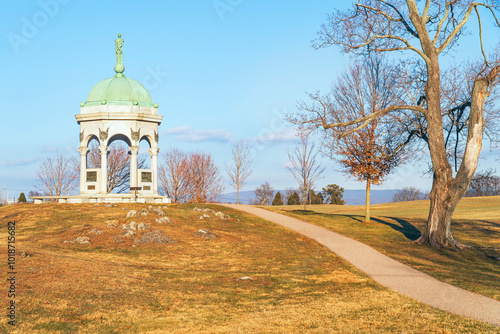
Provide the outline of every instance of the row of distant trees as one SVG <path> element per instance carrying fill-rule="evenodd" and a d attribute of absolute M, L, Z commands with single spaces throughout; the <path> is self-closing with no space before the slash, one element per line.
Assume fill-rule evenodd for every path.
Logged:
<path fill-rule="evenodd" d="M 335 184 L 331 184 L 327 186 L 320 191 L 316 193 L 313 189 L 309 189 L 308 193 L 304 196 L 300 190 L 291 188 L 286 188 L 283 194 L 279 191 L 276 192 L 267 181 L 263 184 L 255 189 L 255 198 L 249 203 L 255 205 L 295 205 L 334 204 L 341 205 L 345 204 L 343 197 L 344 189 Z"/>
<path fill-rule="evenodd" d="M 163 154 L 159 169 L 159 191 L 177 203 L 190 202 L 198 203 L 215 201 L 224 188 L 221 172 L 214 162 L 210 154 L 200 153 L 186 153 L 173 148 Z M 304 132 L 299 132 L 300 143 L 288 154 L 290 162 L 288 168 L 297 182 L 298 189 L 289 188 L 282 194 L 274 191 L 267 182 L 256 189 L 253 204 L 264 205 L 294 205 L 303 204 L 305 209 L 307 204 L 343 204 L 343 189 L 337 185 L 329 185 L 317 194 L 313 189 L 314 184 L 324 170 L 316 161 L 318 152 L 314 150 L 315 146 Z M 30 196 L 45 194 L 53 196 L 68 194 L 75 190 L 78 186 L 80 164 L 75 157 L 69 158 L 58 155 L 54 158 L 48 157 L 42 163 L 38 171 L 37 192 L 30 192 Z M 127 148 L 122 146 L 111 146 L 108 159 L 108 191 L 128 192 L 130 160 Z M 239 193 L 251 172 L 250 146 L 241 141 L 232 145 L 232 162 L 226 166 L 229 184 L 237 190 L 237 200 L 239 204 Z M 500 195 L 500 177 L 496 176 L 494 170 L 490 169 L 474 175 L 466 196 L 491 196 Z M 393 202 L 428 199 L 429 195 L 412 186 L 396 192 L 393 197 Z M 97 145 L 91 145 L 89 151 L 88 168 L 100 168 L 100 154 Z M 143 156 L 138 161 L 138 168 L 143 168 L 147 164 Z"/>
<path fill-rule="evenodd" d="M 500 177 L 495 174 L 495 170 L 489 169 L 484 171 L 476 173 L 472 179 L 469 187 L 465 195 L 467 197 L 497 196 L 500 196 Z M 392 202 L 412 201 L 429 199 L 429 193 L 425 193 L 415 187 L 406 187 L 394 193 Z"/>

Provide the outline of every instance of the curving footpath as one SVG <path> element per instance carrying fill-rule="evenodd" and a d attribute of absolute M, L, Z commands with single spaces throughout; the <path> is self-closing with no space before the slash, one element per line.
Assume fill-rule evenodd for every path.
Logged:
<path fill-rule="evenodd" d="M 224 206 L 246 212 L 295 231 L 314 240 L 325 246 L 382 285 L 421 302 L 451 313 L 485 322 L 493 325 L 500 326 L 500 302 L 442 282 L 426 274 L 393 259 L 360 242 L 312 224 L 290 217 L 248 205 L 226 204 L 220 204 Z"/>

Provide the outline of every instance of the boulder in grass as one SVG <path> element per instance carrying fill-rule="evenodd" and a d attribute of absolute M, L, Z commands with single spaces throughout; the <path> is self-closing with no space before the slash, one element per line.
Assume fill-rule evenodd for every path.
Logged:
<path fill-rule="evenodd" d="M 196 236 L 201 237 L 207 239 L 216 239 L 217 237 L 218 236 L 214 233 L 207 230 L 201 229 L 200 230 L 193 234 L 193 236 Z"/>
<path fill-rule="evenodd" d="M 67 242 L 78 244 L 89 244 L 90 242 L 90 238 L 85 236 L 78 236 L 72 241 L 64 241 L 64 243 L 69 243 Z"/>
<path fill-rule="evenodd" d="M 129 225 L 129 227 L 130 229 L 135 231 L 137 228 L 137 223 L 135 222 L 131 222 Z"/>
<path fill-rule="evenodd" d="M 165 216 L 166 217 L 162 217 L 158 219 L 155 219 L 156 222 L 160 224 L 168 223 L 171 224 L 172 222 L 169 218 Z"/>
<path fill-rule="evenodd" d="M 217 217 L 224 218 L 224 214 L 223 213 L 219 211 L 220 212 L 216 212 L 215 215 Z"/>
<path fill-rule="evenodd" d="M 137 211 L 135 210 L 131 210 L 127 213 L 126 218 L 130 218 L 138 216 L 137 215 Z"/>
<path fill-rule="evenodd" d="M 133 241 L 138 244 L 164 244 L 173 243 L 177 242 L 177 241 L 163 234 L 163 232 L 159 230 L 156 230 L 142 234 L 141 238 L 137 238 Z"/>
<path fill-rule="evenodd" d="M 164 216 L 165 215 L 164 211 L 158 208 L 151 210 L 156 213 L 156 214 L 160 216 Z"/>
<path fill-rule="evenodd" d="M 139 223 L 137 226 L 137 229 L 140 231 L 148 230 L 151 229 L 151 224 L 147 223 L 148 224 L 143 223 Z"/>
<path fill-rule="evenodd" d="M 74 243 L 83 244 L 89 244 L 90 242 L 90 241 L 89 237 L 83 236 L 85 237 L 77 237 L 74 241 Z"/>
<path fill-rule="evenodd" d="M 131 230 L 127 230 L 125 231 L 121 233 L 120 232 L 120 236 L 125 237 L 130 237 L 134 235 L 135 233 L 135 232 Z"/>

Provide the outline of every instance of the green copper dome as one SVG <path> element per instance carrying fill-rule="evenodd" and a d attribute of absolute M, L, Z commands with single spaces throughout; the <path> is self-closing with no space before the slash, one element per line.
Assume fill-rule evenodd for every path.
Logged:
<path fill-rule="evenodd" d="M 152 101 L 150 96 L 146 89 L 141 84 L 134 80 L 127 78 L 122 75 L 106 79 L 98 83 L 90 92 L 87 98 L 86 106 L 91 106 L 104 104 L 117 105 L 128 105 L 137 104 L 141 106 L 153 107 Z"/>
<path fill-rule="evenodd" d="M 125 68 L 123 64 L 123 56 L 122 49 L 123 41 L 120 34 L 119 35 L 115 42 L 116 48 L 116 55 L 117 63 L 114 68 L 116 73 L 114 77 L 103 80 L 93 87 L 88 96 L 85 106 L 94 106 L 103 104 L 118 105 L 136 105 L 148 107 L 153 107 L 152 101 L 150 96 L 146 89 L 138 82 L 132 79 L 126 78 L 123 73 Z"/>

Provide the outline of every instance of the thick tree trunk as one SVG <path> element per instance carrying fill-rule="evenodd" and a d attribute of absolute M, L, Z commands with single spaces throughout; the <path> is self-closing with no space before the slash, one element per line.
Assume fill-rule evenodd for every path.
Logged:
<path fill-rule="evenodd" d="M 423 234 L 416 242 L 420 244 L 426 243 L 437 248 L 443 248 L 457 251 L 461 249 L 462 245 L 454 238 L 451 232 L 451 223 L 453 214 L 457 204 L 462 197 L 463 193 L 449 186 L 451 184 L 436 182 L 436 178 L 434 178 L 433 187 L 430 196 L 430 208 L 427 223 L 427 228 Z"/>
<path fill-rule="evenodd" d="M 365 212 L 365 216 L 364 223 L 369 223 L 370 221 L 370 196 L 371 182 L 368 178 L 366 186 L 366 197 Z"/>
<path fill-rule="evenodd" d="M 433 185 L 430 197 L 430 209 L 426 229 L 424 233 L 416 242 L 420 244 L 427 243 L 434 247 L 443 248 L 458 251 L 464 247 L 452 235 L 450 226 L 453 214 L 457 204 L 466 192 L 477 167 L 479 155 L 481 150 L 484 125 L 483 110 L 486 99 L 489 95 L 489 89 L 494 79 L 500 70 L 500 67 L 495 67 L 487 76 L 476 79 L 472 94 L 469 121 L 468 137 L 463 159 L 459 170 L 455 178 L 452 177 L 452 172 L 446 157 L 443 157 L 442 150 L 434 145 L 429 144 L 434 171 Z M 429 143 L 431 143 L 431 124 L 436 120 L 433 116 L 427 117 L 429 125 L 428 131 L 429 135 Z"/>

